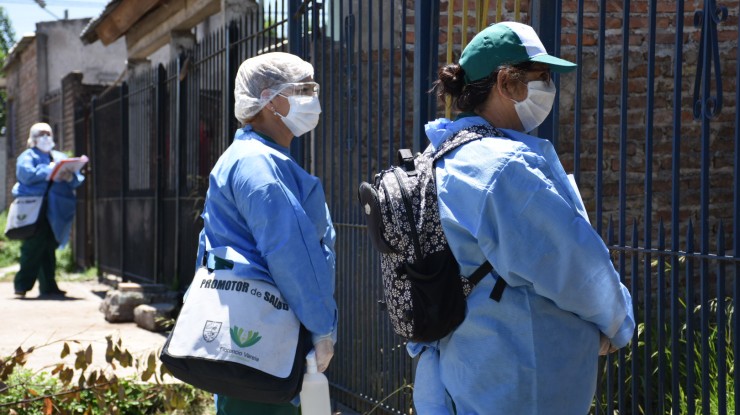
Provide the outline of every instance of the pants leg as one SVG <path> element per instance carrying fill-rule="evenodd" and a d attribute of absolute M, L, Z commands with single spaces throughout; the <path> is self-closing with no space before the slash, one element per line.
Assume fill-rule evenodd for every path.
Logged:
<path fill-rule="evenodd" d="M 49 226 L 43 249 L 43 255 L 40 266 L 40 272 L 38 276 L 39 286 L 39 290 L 41 294 L 46 294 L 55 293 L 60 291 L 55 279 L 56 259 L 55 252 L 58 244 L 52 230 Z"/>
<path fill-rule="evenodd" d="M 238 399 L 225 396 L 216 396 L 216 405 L 217 415 L 300 415 L 300 408 L 288 403 L 272 404 L 253 402 Z"/>
<path fill-rule="evenodd" d="M 37 278 L 39 279 L 41 292 L 55 291 L 56 283 L 54 280 L 54 271 L 55 263 L 54 250 L 56 247 L 56 240 L 46 218 L 43 218 L 38 232 L 33 236 L 23 242 L 21 247 L 20 268 L 14 279 L 14 288 L 16 292 L 23 292 L 30 291 L 33 287 Z M 51 285 L 49 282 L 49 269 L 51 269 Z M 52 250 L 48 248 L 53 245 Z"/>

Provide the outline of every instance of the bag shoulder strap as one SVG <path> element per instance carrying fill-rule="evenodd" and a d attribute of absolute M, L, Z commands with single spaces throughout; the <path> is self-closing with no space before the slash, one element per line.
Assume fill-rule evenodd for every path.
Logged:
<path fill-rule="evenodd" d="M 480 124 L 478 125 L 474 125 L 461 130 L 448 139 L 444 141 L 434 153 L 432 157 L 435 162 L 446 154 L 460 146 L 469 142 L 477 140 L 486 137 L 505 137 L 502 131 L 488 124 Z"/>
<path fill-rule="evenodd" d="M 449 139 L 442 143 L 432 156 L 435 162 L 446 154 L 460 146 L 469 142 L 486 137 L 505 137 L 502 131 L 488 124 L 478 124 L 459 131 Z M 493 266 L 489 261 L 485 261 L 469 276 L 468 281 L 474 286 L 478 284 L 481 280 L 493 270 Z M 494 287 L 489 296 L 493 301 L 500 302 L 504 290 L 506 286 L 505 280 L 500 276 L 497 277 Z"/>
<path fill-rule="evenodd" d="M 493 265 L 488 261 L 486 261 L 481 265 L 468 277 L 468 281 L 474 286 L 478 284 L 481 280 L 493 270 Z M 489 296 L 493 301 L 500 302 L 502 295 L 507 284 L 503 278 L 499 275 L 496 279 L 495 284 Z"/>

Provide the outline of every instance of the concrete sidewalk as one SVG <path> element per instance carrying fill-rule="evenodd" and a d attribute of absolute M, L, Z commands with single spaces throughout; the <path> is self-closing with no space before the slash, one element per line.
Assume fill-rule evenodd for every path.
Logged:
<path fill-rule="evenodd" d="M 20 299 L 15 297 L 12 282 L 0 282 L 0 346 L 0 358 L 7 357 L 19 347 L 27 348 L 33 345 L 37 349 L 28 356 L 26 367 L 33 369 L 49 369 L 61 362 L 60 353 L 66 341 L 72 353 L 62 361 L 73 366 L 76 351 L 85 349 L 90 345 L 93 350 L 93 365 L 98 368 L 109 368 L 104 358 L 107 346 L 106 337 L 111 335 L 115 341 L 121 338 L 123 349 L 127 349 L 135 358 L 145 359 L 153 351 L 158 353 L 166 338 L 165 334 L 151 332 L 138 327 L 135 323 L 108 323 L 99 307 L 106 293 L 111 287 L 94 281 L 78 282 L 59 281 L 59 287 L 68 293 L 63 297 L 39 297 L 37 287 L 27 293 L 27 297 Z M 126 375 L 117 370 L 116 375 Z"/>

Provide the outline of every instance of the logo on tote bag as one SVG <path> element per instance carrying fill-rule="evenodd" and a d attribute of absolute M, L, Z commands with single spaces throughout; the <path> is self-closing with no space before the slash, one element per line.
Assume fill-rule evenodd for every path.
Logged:
<path fill-rule="evenodd" d="M 259 332 L 249 330 L 245 337 L 244 333 L 244 329 L 239 327 L 235 325 L 230 330 L 231 338 L 234 343 L 238 346 L 242 348 L 246 348 L 252 346 L 258 342 L 262 338 L 259 334 Z"/>
<path fill-rule="evenodd" d="M 218 335 L 220 331 L 221 325 L 222 327 L 222 322 L 218 322 L 207 320 L 203 329 L 203 339 L 207 342 L 212 342 Z"/>

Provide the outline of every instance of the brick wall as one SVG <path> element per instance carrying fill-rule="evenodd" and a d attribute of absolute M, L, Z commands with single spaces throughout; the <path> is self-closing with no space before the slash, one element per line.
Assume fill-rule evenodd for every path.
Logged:
<path fill-rule="evenodd" d="M 628 68 L 627 78 L 622 80 L 623 1 L 607 2 L 605 48 L 605 67 L 600 75 L 598 66 L 599 1 L 584 1 L 582 38 L 580 131 L 575 129 L 575 97 L 577 73 L 561 76 L 558 150 L 566 170 L 572 173 L 574 166 L 574 138 L 580 136 L 581 191 L 593 219 L 595 210 L 597 111 L 597 79 L 602 75 L 605 81 L 603 101 L 604 116 L 603 188 L 604 229 L 611 215 L 619 226 L 620 143 L 622 119 L 626 119 L 626 170 L 626 225 L 628 229 L 635 220 L 641 231 L 644 220 L 645 200 L 646 145 L 648 113 L 648 59 L 650 27 L 649 2 L 645 0 L 630 1 Z M 681 237 L 684 238 L 689 218 L 696 224 L 700 216 L 701 133 L 702 123 L 693 116 L 693 93 L 701 33 L 694 25 L 695 12 L 704 8 L 704 1 L 694 0 L 684 2 L 681 77 L 674 71 L 676 51 L 676 2 L 660 0 L 657 3 L 652 141 L 652 196 L 653 246 L 657 235 L 657 223 L 662 219 L 668 226 L 667 235 L 670 239 L 672 181 L 673 143 L 676 135 L 680 144 L 680 201 Z M 710 123 L 709 168 L 710 195 L 709 220 L 710 239 L 714 242 L 720 219 L 731 233 L 733 216 L 733 173 L 735 121 L 735 101 L 738 35 L 737 0 L 721 2 L 729 11 L 729 17 L 717 26 L 723 97 L 723 109 Z M 463 25 L 462 0 L 452 0 L 454 8 L 452 62 L 459 60 L 464 33 L 468 42 L 477 32 L 476 1 L 468 0 L 467 27 Z M 562 3 L 561 57 L 576 61 L 577 29 L 577 0 L 567 0 Z M 447 63 L 448 1 L 440 2 L 440 65 Z M 515 20 L 515 1 L 502 2 L 502 20 Z M 676 81 L 681 87 L 681 111 L 674 112 L 673 97 Z M 529 1 L 522 0 L 519 21 L 529 24 Z M 487 24 L 496 21 L 496 1 L 491 1 Z M 412 33 L 406 43 L 413 43 L 413 7 L 409 6 L 409 29 Z M 622 112 L 621 95 L 623 82 L 627 92 L 626 112 Z M 680 130 L 674 131 L 674 121 L 678 117 Z M 440 104 L 438 114 L 444 114 L 444 106 Z"/>
<path fill-rule="evenodd" d="M 25 149 L 30 127 L 40 119 L 38 90 L 37 85 L 37 50 L 35 41 L 30 43 L 26 49 L 22 51 L 16 62 L 6 69 L 8 99 L 14 107 L 15 120 L 8 120 L 9 123 L 13 123 L 13 128 L 9 128 L 10 134 L 7 138 L 13 143 L 9 146 L 16 154 L 8 153 L 7 174 L 6 182 L 7 186 L 7 203 L 12 202 L 11 190 L 16 181 L 15 176 L 16 157 Z"/>
<path fill-rule="evenodd" d="M 675 1 L 659 1 L 657 6 L 655 38 L 653 128 L 648 132 L 648 89 L 650 82 L 648 71 L 650 28 L 648 0 L 632 0 L 629 12 L 629 53 L 623 53 L 623 11 L 621 2 L 607 2 L 605 67 L 601 75 L 598 66 L 598 39 L 599 17 L 598 2 L 585 2 L 584 15 L 581 107 L 580 130 L 584 196 L 592 213 L 594 209 L 594 189 L 596 165 L 597 101 L 597 81 L 599 76 L 604 76 L 604 165 L 604 218 L 618 218 L 620 166 L 619 150 L 622 133 L 626 138 L 626 173 L 627 227 L 636 221 L 640 230 L 645 219 L 646 191 L 645 183 L 647 138 L 652 133 L 652 204 L 651 219 L 656 226 L 660 220 L 670 224 L 673 206 L 671 200 L 673 174 L 672 170 L 674 139 L 680 144 L 680 206 L 676 206 L 682 223 L 680 236 L 684 239 L 689 218 L 697 225 L 700 216 L 702 120 L 693 116 L 694 101 L 693 94 L 702 29 L 694 27 L 694 13 L 703 8 L 703 1 L 687 1 L 682 19 L 684 25 L 681 48 L 680 75 L 676 72 L 676 36 L 677 14 Z M 738 33 L 737 0 L 722 3 L 729 8 L 731 15 L 717 26 L 723 98 L 723 107 L 718 116 L 711 120 L 709 132 L 709 223 L 710 239 L 714 245 L 719 220 L 724 221 L 725 231 L 731 231 L 733 216 L 733 170 L 735 121 L 735 103 Z M 560 109 L 560 151 L 567 170 L 573 166 L 574 110 L 573 92 L 575 88 L 576 74 L 562 77 L 561 91 L 566 91 Z M 576 0 L 564 1 L 562 24 L 563 30 L 561 56 L 572 60 L 576 59 Z M 681 109 L 674 112 L 674 89 L 677 84 L 681 89 Z M 621 92 L 624 84 L 627 89 L 626 111 L 622 111 Z M 626 55 L 628 64 L 627 78 L 622 80 L 622 63 Z M 681 129 L 674 131 L 674 120 L 678 121 Z M 626 132 L 619 126 L 626 119 Z M 651 237 L 654 242 L 657 236 L 657 229 Z M 670 225 L 667 234 L 670 239 Z"/>

